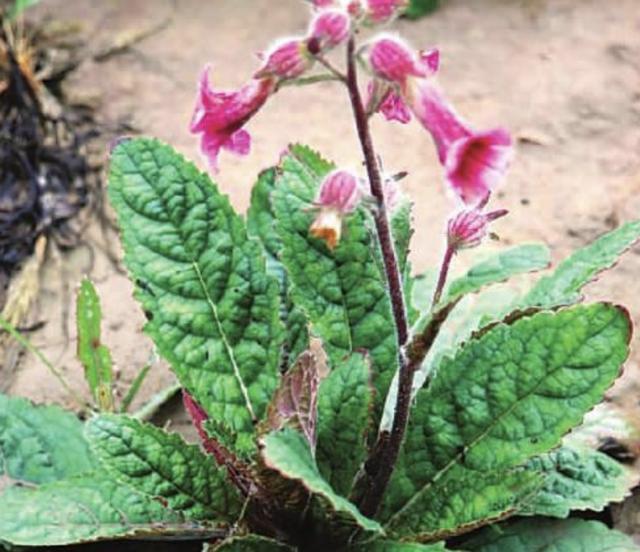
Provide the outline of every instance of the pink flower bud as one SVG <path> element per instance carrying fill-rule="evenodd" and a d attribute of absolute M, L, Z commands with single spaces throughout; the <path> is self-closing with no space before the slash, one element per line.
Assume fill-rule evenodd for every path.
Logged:
<path fill-rule="evenodd" d="M 273 76 L 282 79 L 291 79 L 299 77 L 313 65 L 314 59 L 310 54 L 306 45 L 306 40 L 294 38 L 282 41 L 273 46 L 264 56 L 265 60 L 264 64 L 254 76 L 254 78 L 261 78 Z"/>
<path fill-rule="evenodd" d="M 315 9 L 322 9 L 331 7 L 335 7 L 339 5 L 339 2 L 336 0 L 310 0 L 311 3 Z"/>
<path fill-rule="evenodd" d="M 341 170 L 335 170 L 327 175 L 322 182 L 314 207 L 318 208 L 318 213 L 310 228 L 310 234 L 325 241 L 330 249 L 334 249 L 339 242 L 342 231 L 342 225 L 344 217 L 355 210 L 359 203 L 363 194 L 357 177 L 349 171 Z"/>
<path fill-rule="evenodd" d="M 346 5 L 346 9 L 350 16 L 354 18 L 359 18 L 364 12 L 364 8 L 362 4 L 362 0 L 349 0 Z"/>
<path fill-rule="evenodd" d="M 448 225 L 447 238 L 449 247 L 455 251 L 462 249 L 475 247 L 479 245 L 488 233 L 488 229 L 490 222 L 506 215 L 508 211 L 503 209 L 484 214 L 479 207 L 472 209 L 460 211 L 449 220 Z"/>
<path fill-rule="evenodd" d="M 366 0 L 366 8 L 365 10 L 368 21 L 374 24 L 382 24 L 390 21 L 401 14 L 402 12 L 409 4 L 408 0 Z"/>
<path fill-rule="evenodd" d="M 432 72 L 429 66 L 426 65 L 406 43 L 394 37 L 385 36 L 376 40 L 371 46 L 369 54 L 369 59 L 372 70 L 376 76 L 383 79 L 400 85 L 404 84 L 409 77 L 428 77 Z"/>
<path fill-rule="evenodd" d="M 311 22 L 309 34 L 309 50 L 315 54 L 328 50 L 340 44 L 348 39 L 350 31 L 351 20 L 348 14 L 344 11 L 340 9 L 327 9 L 317 13 Z"/>

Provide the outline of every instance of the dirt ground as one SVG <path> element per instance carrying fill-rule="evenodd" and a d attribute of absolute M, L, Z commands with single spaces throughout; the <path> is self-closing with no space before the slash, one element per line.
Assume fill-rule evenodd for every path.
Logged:
<path fill-rule="evenodd" d="M 640 8 L 637 0 L 444 0 L 441 10 L 418 22 L 398 22 L 397 29 L 418 47 L 439 46 L 442 57 L 440 80 L 458 109 L 480 128 L 501 124 L 512 130 L 519 142 L 515 164 L 493 205 L 508 208 L 512 213 L 494 226 L 504 244 L 542 240 L 551 246 L 555 261 L 621 222 L 640 215 Z M 104 3 L 81 0 L 44 0 L 31 16 L 80 23 L 88 52 L 96 52 L 133 34 L 167 23 L 165 27 L 125 51 L 100 62 L 87 58 L 64 84 L 73 101 L 97 103 L 101 120 L 112 125 L 127 120 L 141 132 L 167 141 L 204 166 L 187 127 L 193 105 L 196 79 L 204 63 L 213 62 L 213 83 L 220 87 L 236 87 L 254 71 L 258 63 L 254 55 L 279 36 L 300 32 L 306 27 L 307 9 L 301 0 L 112 0 Z M 284 88 L 249 125 L 255 142 L 251 157 L 238 159 L 224 154 L 217 180 L 240 211 L 247 207 L 251 184 L 259 169 L 273 163 L 290 140 L 307 143 L 341 165 L 359 168 L 361 163 L 345 93 L 330 82 L 307 89 Z M 452 204 L 445 194 L 440 169 L 428 136 L 418 125 L 400 126 L 375 120 L 375 140 L 388 171 L 410 171 L 402 186 L 415 202 L 416 231 L 412 256 L 417 273 L 435 264 L 442 252 L 442 228 Z M 37 316 L 47 324 L 31 338 L 61 368 L 79 391 L 86 393 L 75 351 L 72 295 L 77 282 L 90 265 L 87 250 L 80 249 L 48 263 Z M 124 387 L 152 355 L 151 342 L 140 332 L 144 320 L 131 295 L 132 287 L 98 249 L 92 274 L 102 298 L 105 320 L 104 341 L 110 346 Z M 589 288 L 589 298 L 608 298 L 628 306 L 636 322 L 640 322 L 640 248 L 628 254 L 615 269 Z M 73 406 L 58 383 L 35 358 L 25 355 L 15 373 L 2 375 L 10 393 Z M 634 415 L 638 413 L 640 347 L 636 341 L 626 375 L 613 394 Z M 166 368 L 158 361 L 143 388 L 138 404 L 173 380 Z M 456 262 L 459 269 L 470 263 L 475 253 L 469 251 Z"/>

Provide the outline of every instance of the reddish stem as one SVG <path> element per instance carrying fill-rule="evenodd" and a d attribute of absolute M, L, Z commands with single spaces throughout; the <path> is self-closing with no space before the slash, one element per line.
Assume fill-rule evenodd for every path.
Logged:
<path fill-rule="evenodd" d="M 373 144 L 366 113 L 358 86 L 355 56 L 355 42 L 352 36 L 347 47 L 347 84 L 358 135 L 364 157 L 372 195 L 377 200 L 378 208 L 374 216 L 378 239 L 380 244 L 396 329 L 399 351 L 399 386 L 393 424 L 388 440 L 381 444 L 381 450 L 375 455 L 380 461 L 376 463 L 377 471 L 371 475 L 371 483 L 360 502 L 360 510 L 365 516 L 373 517 L 377 512 L 394 469 L 407 425 L 411 401 L 411 393 L 414 371 L 408 364 L 404 354 L 409 332 L 403 288 L 397 257 L 390 228 L 384 196 L 383 182 Z"/>
<path fill-rule="evenodd" d="M 453 256 L 455 252 L 455 248 L 448 244 L 447 245 L 440 269 L 439 276 L 432 302 L 432 309 L 435 308 L 441 299 L 445 284 L 447 279 L 448 273 Z"/>

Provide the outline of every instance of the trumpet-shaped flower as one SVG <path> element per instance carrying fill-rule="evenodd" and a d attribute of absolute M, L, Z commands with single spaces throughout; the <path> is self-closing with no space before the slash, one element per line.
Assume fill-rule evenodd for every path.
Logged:
<path fill-rule="evenodd" d="M 355 210 L 363 196 L 362 190 L 357 177 L 349 171 L 341 170 L 335 170 L 327 175 L 322 182 L 317 198 L 314 203 L 314 207 L 318 210 L 317 214 L 310 228 L 311 235 L 324 240 L 330 249 L 334 249 L 339 242 L 341 236 L 344 217 Z"/>
<path fill-rule="evenodd" d="M 512 158 L 512 141 L 508 132 L 501 128 L 480 132 L 473 129 L 460 117 L 446 100 L 431 77 L 437 70 L 439 63 L 438 52 L 434 50 L 419 55 L 398 39 L 385 36 L 374 43 L 370 52 L 370 64 L 377 76 L 392 83 L 396 87 L 405 103 L 421 124 L 433 137 L 440 160 L 444 167 L 447 181 L 454 192 L 466 205 L 477 205 L 485 200 L 504 175 Z"/>
<path fill-rule="evenodd" d="M 190 124 L 190 132 L 201 135 L 201 150 L 208 160 L 213 171 L 217 171 L 217 160 L 220 150 L 224 149 L 239 155 L 249 154 L 251 141 L 249 133 L 243 127 L 248 120 L 258 111 L 275 90 L 276 80 L 272 77 L 253 79 L 235 91 L 216 91 L 211 88 L 208 78 L 209 67 L 206 66 L 201 74 L 196 105 Z"/>

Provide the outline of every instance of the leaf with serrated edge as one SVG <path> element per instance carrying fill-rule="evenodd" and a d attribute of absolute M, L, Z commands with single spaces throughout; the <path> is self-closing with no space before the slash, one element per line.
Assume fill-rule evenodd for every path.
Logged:
<path fill-rule="evenodd" d="M 202 539 L 214 536 L 218 533 L 214 527 L 191 522 L 185 523 L 181 515 L 165 508 L 157 501 L 137 493 L 100 473 L 92 473 L 43 485 L 38 488 L 14 487 L 0 495 L 0 540 L 16 545 L 33 546 L 54 546 L 101 540 L 110 540 L 131 537 L 189 536 Z"/>
<path fill-rule="evenodd" d="M 376 399 L 380 409 L 397 364 L 397 342 L 387 289 L 374 255 L 370 229 L 371 221 L 369 215 L 361 208 L 344 220 L 344 231 L 340 242 L 333 252 L 321 241 L 309 235 L 309 229 L 314 215 L 308 209 L 314 201 L 321 178 L 333 167 L 308 149 L 300 146 L 292 146 L 282 161 L 273 200 L 279 232 L 283 243 L 281 258 L 286 267 L 292 284 L 291 291 L 294 302 L 302 308 L 308 316 L 314 332 L 321 338 L 332 365 L 336 367 L 346 355 L 362 348 L 370 352 L 377 395 Z"/>
<path fill-rule="evenodd" d="M 280 473 L 285 478 L 298 481 L 311 492 L 320 496 L 327 501 L 335 511 L 349 517 L 353 522 L 368 531 L 381 532 L 381 527 L 377 522 L 362 515 L 354 504 L 336 493 L 329 484 L 320 474 L 307 443 L 301 434 L 289 428 L 285 428 L 280 431 L 271 433 L 261 438 L 261 453 L 265 466 Z"/>
<path fill-rule="evenodd" d="M 116 479 L 144 494 L 162 500 L 173 510 L 181 512 L 187 519 L 201 520 L 234 521 L 242 504 L 238 494 L 227 482 L 225 471 L 217 466 L 211 456 L 205 456 L 197 446 L 186 444 L 180 435 L 168 433 L 161 429 L 121 415 L 101 415 L 87 422 L 86 433 L 95 454 L 108 472 Z"/>
<path fill-rule="evenodd" d="M 561 263 L 551 275 L 541 278 L 523 299 L 521 303 L 521 307 L 538 306 L 549 307 L 574 303 L 579 301 L 581 288 L 597 277 L 599 273 L 613 265 L 620 255 L 640 239 L 640 220 L 629 222 L 610 232 L 603 235 L 588 245 L 576 251 Z"/>
<path fill-rule="evenodd" d="M 460 546 L 471 552 L 543 552 L 630 552 L 640 550 L 627 535 L 609 528 L 600 522 L 577 519 L 557 520 L 541 518 L 530 518 L 487 528 Z"/>
<path fill-rule="evenodd" d="M 566 518 L 572 510 L 586 510 L 601 511 L 611 502 L 619 502 L 630 494 L 629 488 L 636 482 L 631 472 L 616 461 L 604 454 L 594 450 L 579 450 L 564 446 L 543 456 L 531 458 L 526 465 L 526 469 L 544 475 L 544 486 L 519 511 L 519 515 L 542 515 L 550 517 Z"/>
<path fill-rule="evenodd" d="M 77 294 L 76 316 L 77 330 L 77 355 L 84 368 L 85 377 L 95 401 L 102 411 L 113 411 L 114 407 L 113 401 L 112 384 L 113 375 L 112 370 L 112 361 L 110 351 L 101 341 L 101 326 L 102 314 L 99 297 L 93 283 L 87 278 L 83 278 Z"/>
<path fill-rule="evenodd" d="M 0 476 L 19 482 L 42 484 L 93 470 L 94 460 L 91 455 L 89 447 L 83 435 L 83 425 L 73 413 L 65 411 L 57 406 L 38 406 L 25 399 L 0 394 Z"/>
<path fill-rule="evenodd" d="M 184 386 L 209 415 L 236 435 L 236 450 L 245 454 L 253 448 L 253 420 L 261 417 L 278 382 L 278 367 L 282 336 L 277 282 L 267 274 L 260 245 L 247 237 L 242 218 L 234 212 L 229 203 L 207 176 L 164 143 L 149 139 L 133 139 L 120 144 L 112 153 L 109 192 L 121 226 L 126 263 L 137 286 L 136 295 L 150 319 L 145 328 L 154 340 L 160 352 L 170 363 Z"/>
<path fill-rule="evenodd" d="M 499 324 L 461 349 L 453 359 L 444 359 L 429 387 L 419 392 L 401 453 L 381 513 L 387 527 L 409 534 L 427 533 L 433 529 L 421 523 L 420 514 L 429 507 L 424 501 L 434 483 L 454 467 L 462 465 L 479 473 L 513 469 L 533 456 L 544 452 L 555 446 L 569 429 L 579 423 L 585 413 L 596 404 L 618 375 L 627 355 L 631 329 L 628 314 L 622 309 L 606 303 L 568 308 L 555 313 L 542 313 L 516 321 L 511 325 Z"/>
<path fill-rule="evenodd" d="M 370 424 L 371 411 L 373 400 L 373 391 L 370 381 L 370 368 L 368 356 L 358 353 L 354 353 L 335 368 L 321 384 L 318 402 L 318 438 L 316 458 L 320 472 L 338 494 L 345 496 L 350 492 L 354 477 L 366 458 L 367 450 L 365 441 Z"/>

